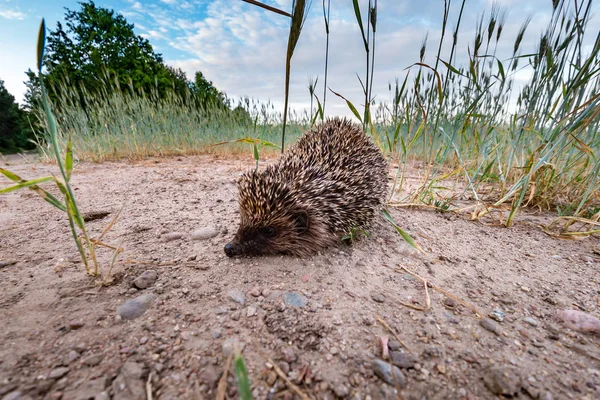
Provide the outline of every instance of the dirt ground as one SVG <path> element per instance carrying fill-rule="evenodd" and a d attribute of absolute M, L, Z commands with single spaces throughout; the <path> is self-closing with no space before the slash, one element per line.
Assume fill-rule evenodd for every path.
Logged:
<path fill-rule="evenodd" d="M 568 329 L 554 316 L 558 310 L 575 309 L 600 317 L 599 237 L 570 241 L 553 238 L 538 228 L 554 216 L 522 212 L 511 229 L 469 220 L 466 216 L 415 209 L 391 209 L 394 219 L 418 241 L 427 254 L 416 253 L 381 217 L 369 238 L 304 259 L 289 257 L 228 259 L 222 250 L 237 228 L 236 177 L 254 162 L 202 156 L 152 159 L 136 163 L 78 164 L 72 180 L 82 213 L 96 212 L 88 224 L 92 236 L 97 236 L 125 202 L 120 219 L 103 240 L 125 248 L 113 271 L 115 284 L 99 288 L 85 275 L 64 214 L 26 190 L 0 195 L 0 399 L 214 399 L 230 350 L 237 346 L 243 350 L 255 399 L 302 399 L 284 380 L 292 382 L 307 398 L 403 399 L 488 399 L 508 397 L 542 399 L 600 399 L 600 336 Z M 58 172 L 56 167 L 13 156 L 6 168 L 28 179 Z M 120 305 L 148 292 L 157 296 L 144 296 L 143 315 L 130 320 Z M 423 282 L 398 267 L 404 267 L 429 281 L 430 310 L 414 309 L 427 305 Z M 227 377 L 226 398 L 239 398 L 233 372 Z M 99 257 L 104 272 L 110 263 L 111 251 L 101 249 Z M 396 385 L 383 382 L 391 377 L 389 354 L 396 369 Z M 9 185 L 7 179 L 0 179 L 0 188 Z"/>

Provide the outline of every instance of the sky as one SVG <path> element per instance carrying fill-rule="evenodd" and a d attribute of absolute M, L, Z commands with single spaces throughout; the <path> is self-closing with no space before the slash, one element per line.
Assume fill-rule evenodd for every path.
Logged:
<path fill-rule="evenodd" d="M 162 54 L 166 63 L 181 68 L 191 80 L 196 71 L 201 71 L 219 89 L 234 99 L 246 96 L 265 102 L 269 101 L 279 110 L 283 109 L 285 73 L 285 56 L 290 19 L 239 0 L 138 0 L 96 0 L 95 5 L 113 9 L 135 25 L 134 31 L 149 40 L 155 51 Z M 434 63 L 441 30 L 444 0 L 378 0 L 378 10 L 373 89 L 377 102 L 390 99 L 389 86 L 397 79 L 404 80 L 405 69 L 419 60 L 419 50 L 426 35 L 428 47 L 425 63 Z M 0 0 L 0 76 L 9 92 L 21 103 L 25 92 L 26 69 L 35 69 L 35 49 L 40 19 L 45 17 L 47 29 L 55 29 L 58 21 L 64 22 L 65 7 L 73 11 L 81 8 L 76 0 Z M 467 0 L 458 35 L 458 62 L 467 60 L 467 46 L 472 48 L 477 21 L 483 14 L 486 24 L 493 6 L 497 6 L 506 17 L 498 52 L 501 59 L 509 58 L 519 28 L 529 14 L 532 19 L 522 44 L 523 53 L 532 53 L 552 13 L 552 0 L 507 1 Z M 346 97 L 358 106 L 365 103 L 357 73 L 364 80 L 366 62 L 364 46 L 350 0 L 331 0 L 329 66 L 327 86 Z M 297 110 L 306 109 L 310 105 L 309 80 L 318 78 L 317 95 L 323 97 L 326 36 L 323 17 L 322 0 L 313 0 L 292 60 L 290 95 L 290 108 Z M 449 55 L 451 32 L 455 28 L 461 1 L 452 0 L 450 9 L 448 30 L 442 51 L 442 60 Z M 331 115 L 350 115 L 346 103 L 328 91 L 326 114 Z M 267 4 L 291 12 L 292 0 L 262 0 Z M 593 7 L 593 16 L 590 26 L 600 26 L 599 7 L 597 2 Z M 516 85 L 523 84 L 529 75 L 526 69 L 516 75 Z M 368 0 L 359 0 L 365 16 Z"/>

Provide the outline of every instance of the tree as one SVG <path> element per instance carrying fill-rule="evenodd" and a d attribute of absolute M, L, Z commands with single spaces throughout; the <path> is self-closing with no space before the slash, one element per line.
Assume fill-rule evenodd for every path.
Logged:
<path fill-rule="evenodd" d="M 122 90 L 132 87 L 136 91 L 142 90 L 148 93 L 154 91 L 161 97 L 170 89 L 181 91 L 187 89 L 187 81 L 182 71 L 166 66 L 160 54 L 155 53 L 148 40 L 133 33 L 134 25 L 127 22 L 125 18 L 112 10 L 96 6 L 92 0 L 79 3 L 82 10 L 76 11 L 66 9 L 66 28 L 59 22 L 56 29 L 49 31 L 47 39 L 47 50 L 44 61 L 45 70 L 44 81 L 49 89 L 50 95 L 53 99 L 67 80 L 69 88 L 85 88 L 86 92 L 95 93 L 116 77 Z M 34 76 L 30 75 L 29 89 L 27 97 L 30 107 L 36 96 L 36 91 L 39 86 Z M 85 107 L 85 99 L 80 90 L 81 104 Z"/>
<path fill-rule="evenodd" d="M 194 82 L 190 86 L 191 93 L 193 97 L 198 103 L 200 105 L 206 108 L 215 107 L 224 108 L 228 107 L 226 96 L 215 87 L 212 82 L 205 78 L 202 72 L 198 71 L 195 74 Z"/>
<path fill-rule="evenodd" d="M 0 151 L 8 153 L 24 149 L 31 149 L 35 146 L 29 140 L 34 137 L 27 122 L 25 112 L 21 110 L 15 100 L 14 96 L 10 94 L 4 85 L 4 81 L 0 79 Z"/>

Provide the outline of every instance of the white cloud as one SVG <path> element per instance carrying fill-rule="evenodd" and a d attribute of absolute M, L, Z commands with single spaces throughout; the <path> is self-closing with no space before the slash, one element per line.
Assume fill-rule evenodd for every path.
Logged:
<path fill-rule="evenodd" d="M 7 18 L 5 19 L 10 19 L 23 20 L 26 16 L 25 14 L 19 11 L 9 10 L 0 10 L 0 17 Z"/>

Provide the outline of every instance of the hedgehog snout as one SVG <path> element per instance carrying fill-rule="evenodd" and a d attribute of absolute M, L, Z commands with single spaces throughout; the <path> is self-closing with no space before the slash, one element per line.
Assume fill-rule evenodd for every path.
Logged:
<path fill-rule="evenodd" d="M 224 246 L 224 250 L 225 254 L 229 257 L 233 257 L 240 254 L 241 253 L 241 249 L 239 245 L 237 245 L 233 242 L 229 242 Z"/>

